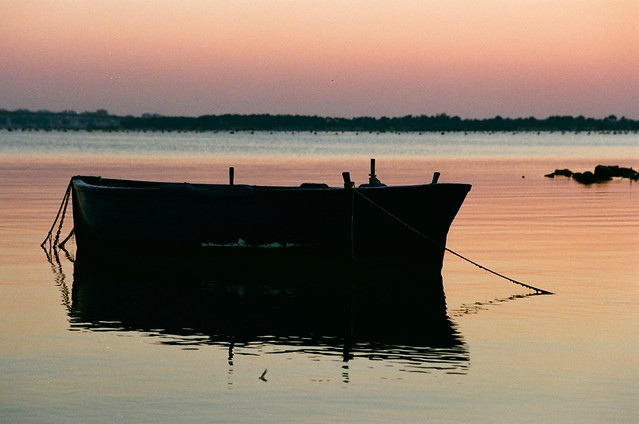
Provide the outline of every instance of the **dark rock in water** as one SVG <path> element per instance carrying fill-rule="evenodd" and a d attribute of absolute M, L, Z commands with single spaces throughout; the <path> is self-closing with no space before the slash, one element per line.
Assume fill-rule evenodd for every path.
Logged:
<path fill-rule="evenodd" d="M 545 177 L 553 178 L 556 176 L 560 176 L 571 177 L 573 173 L 568 169 L 556 169 L 553 173 L 547 174 L 546 173 Z"/>
<path fill-rule="evenodd" d="M 597 178 L 603 180 L 607 180 L 611 179 L 615 177 L 627 178 L 635 180 L 639 179 L 639 173 L 631 168 L 628 168 L 616 166 L 611 166 L 597 165 L 595 169 L 594 173 Z"/>
<path fill-rule="evenodd" d="M 611 169 L 611 167 L 600 165 L 595 166 L 594 175 L 596 182 L 602 182 L 611 180 L 614 175 L 614 170 Z"/>
<path fill-rule="evenodd" d="M 639 180 L 639 172 L 633 170 L 635 169 L 616 166 L 597 165 L 595 168 L 594 173 L 589 171 L 581 173 L 578 172 L 574 173 L 567 169 L 556 169 L 553 173 L 544 175 L 545 177 L 554 178 L 554 176 L 562 176 L 571 177 L 576 181 L 583 184 L 587 184 L 600 183 L 612 180 L 615 177 L 627 178 L 635 181 Z"/>
<path fill-rule="evenodd" d="M 597 182 L 599 182 L 594 174 L 595 173 L 589 172 L 591 171 L 587 171 L 583 173 L 574 173 L 572 174 L 572 178 L 578 182 L 584 184 L 591 184 Z"/>

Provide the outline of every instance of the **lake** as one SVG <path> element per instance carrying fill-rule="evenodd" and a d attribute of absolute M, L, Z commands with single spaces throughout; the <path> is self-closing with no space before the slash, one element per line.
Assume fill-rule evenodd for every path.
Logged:
<path fill-rule="evenodd" d="M 624 179 L 586 186 L 566 178 L 544 178 L 557 167 L 586 172 L 601 163 L 639 168 L 639 134 L 598 133 L 302 133 L 232 132 L 208 133 L 131 133 L 0 131 L 0 421 L 21 423 L 200 422 L 240 423 L 327 422 L 442 422 L 537 422 L 634 423 L 639 416 L 639 183 Z M 341 186 L 341 171 L 349 171 L 355 183 L 366 182 L 370 157 L 376 157 L 378 179 L 387 184 L 429 183 L 434 171 L 441 172 L 440 182 L 464 182 L 474 185 L 448 233 L 448 248 L 505 276 L 555 293 L 540 296 L 446 252 L 442 273 L 443 289 L 434 305 L 421 292 L 400 287 L 365 290 L 355 296 L 301 293 L 162 274 L 170 264 L 158 263 L 156 269 L 133 273 L 112 263 L 102 269 L 74 270 L 72 240 L 69 254 L 49 259 L 40 246 L 52 224 L 71 176 L 82 175 L 172 181 L 227 183 L 229 166 L 234 166 L 236 183 L 294 185 L 309 181 Z M 70 209 L 60 234 L 65 237 L 72 229 Z"/>

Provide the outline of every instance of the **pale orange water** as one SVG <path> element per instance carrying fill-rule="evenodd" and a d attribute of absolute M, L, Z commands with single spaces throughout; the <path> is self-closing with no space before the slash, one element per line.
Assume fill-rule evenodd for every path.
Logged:
<path fill-rule="evenodd" d="M 228 166 L 234 166 L 237 183 L 297 185 L 303 181 L 341 185 L 341 172 L 348 169 L 356 182 L 365 182 L 369 163 L 361 157 L 227 157 L 83 156 L 71 158 L 32 155 L 0 158 L 0 419 L 9 422 L 162 422 L 171 421 L 256 422 L 635 422 L 639 412 L 639 219 L 639 183 L 622 180 L 586 187 L 567 179 L 542 177 L 556 168 L 591 170 L 599 161 L 590 158 L 476 159 L 378 157 L 377 174 L 387 184 L 428 182 L 435 170 L 442 173 L 440 181 L 472 183 L 473 187 L 449 233 L 448 248 L 510 277 L 556 293 L 551 296 L 510 297 L 530 292 L 447 254 L 443 274 L 448 314 L 460 336 L 468 362 L 454 367 L 411 367 L 410 363 L 359 355 L 347 363 L 318 346 L 316 350 L 288 350 L 275 343 L 256 342 L 236 347 L 232 366 L 224 346 L 195 342 L 188 346 L 166 343 L 172 336 L 160 331 L 117 330 L 117 324 L 94 330 L 70 323 L 65 289 L 73 289 L 73 265 L 62 259 L 63 278 L 52 270 L 39 246 L 51 225 L 70 177 L 77 174 L 173 181 L 226 182 Z M 606 163 L 638 167 L 639 158 L 607 158 Z M 268 382 L 257 379 L 268 368 Z M 63 236 L 71 229 L 69 215 Z"/>

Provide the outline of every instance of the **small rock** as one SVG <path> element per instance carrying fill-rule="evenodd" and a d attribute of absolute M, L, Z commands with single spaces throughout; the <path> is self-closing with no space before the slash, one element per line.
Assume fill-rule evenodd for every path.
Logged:
<path fill-rule="evenodd" d="M 545 177 L 554 178 L 554 176 L 560 176 L 571 177 L 573 173 L 568 169 L 556 169 L 553 173 L 549 174 L 546 174 Z"/>

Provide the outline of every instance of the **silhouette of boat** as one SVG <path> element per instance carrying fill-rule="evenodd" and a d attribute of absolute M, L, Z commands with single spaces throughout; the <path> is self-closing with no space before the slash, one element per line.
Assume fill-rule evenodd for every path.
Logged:
<path fill-rule="evenodd" d="M 205 256 L 219 262 L 245 260 L 252 265 L 267 268 L 297 267 L 301 270 L 312 268 L 322 269 L 354 263 L 366 267 L 389 267 L 416 268 L 438 274 L 441 270 L 447 233 L 471 186 L 467 184 L 437 183 L 437 173 L 432 183 L 419 185 L 387 186 L 377 181 L 372 160 L 370 183 L 354 188 L 348 173 L 344 173 L 344 187 L 329 187 L 324 184 L 303 184 L 298 187 L 263 186 L 234 184 L 232 176 L 228 184 L 198 184 L 138 181 L 104 178 L 93 176 L 76 176 L 71 179 L 74 227 L 78 256 L 102 258 L 106 253 L 138 257 L 142 255 L 187 258 Z"/>

